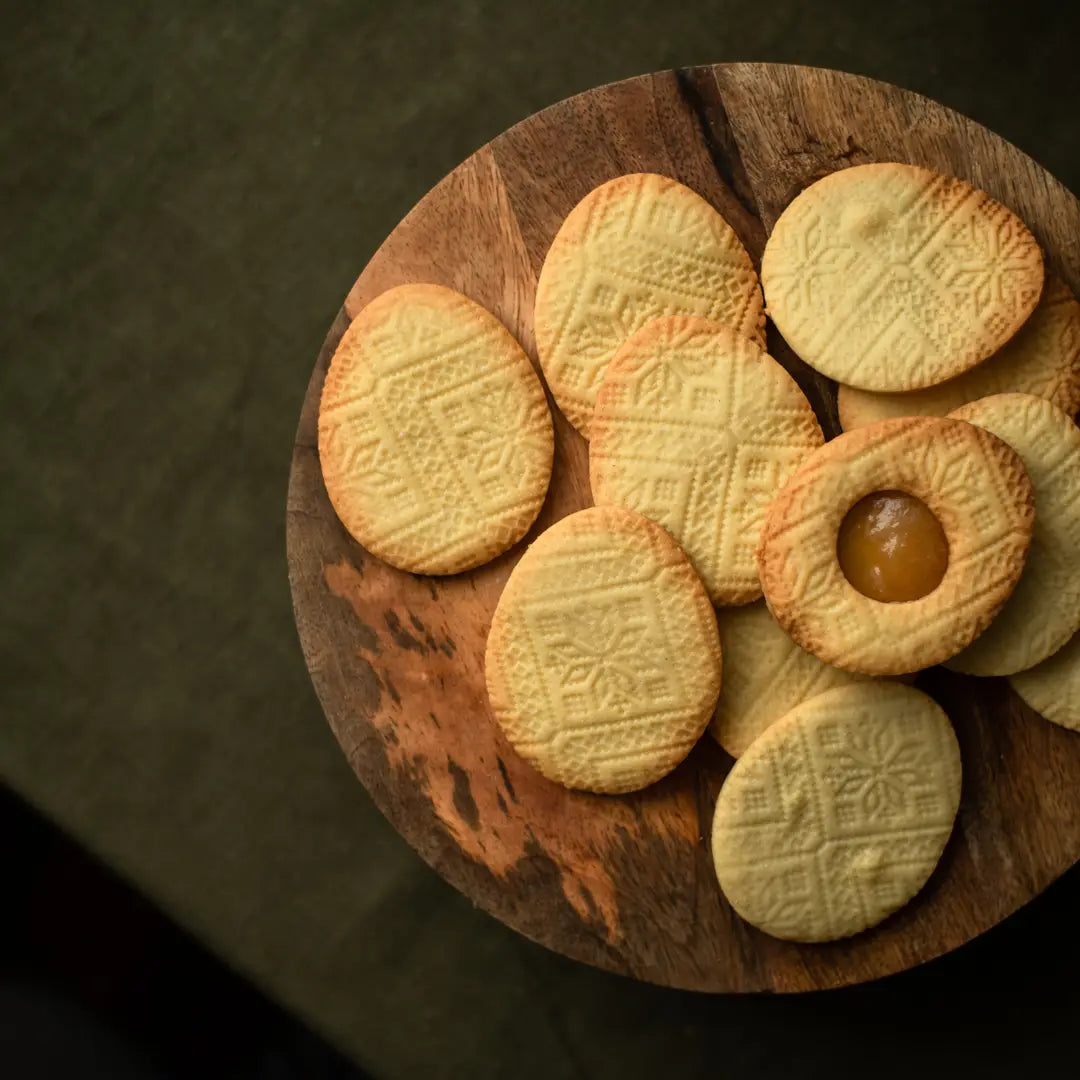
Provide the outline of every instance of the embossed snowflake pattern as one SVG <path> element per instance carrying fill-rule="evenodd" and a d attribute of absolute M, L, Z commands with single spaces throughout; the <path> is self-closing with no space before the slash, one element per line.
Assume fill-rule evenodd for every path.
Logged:
<path fill-rule="evenodd" d="M 570 711 L 623 713 L 645 694 L 654 699 L 658 690 L 662 690 L 667 677 L 650 657 L 651 650 L 645 647 L 650 628 L 636 602 L 624 602 L 616 604 L 581 603 L 568 612 L 551 613 L 540 620 L 539 627 L 546 657 L 545 665 L 557 672 L 561 692 L 568 705 L 577 702 L 581 707 Z"/>
<path fill-rule="evenodd" d="M 917 743 L 904 740 L 893 726 L 868 724 L 851 732 L 843 744 L 831 749 L 829 766 L 825 774 L 837 799 L 838 816 L 842 818 L 842 800 L 857 804 L 866 820 L 874 821 L 905 815 L 912 786 L 918 782 L 923 756 Z"/>
<path fill-rule="evenodd" d="M 685 352 L 671 352 L 656 357 L 653 362 L 642 368 L 632 385 L 634 406 L 643 407 L 668 403 L 673 399 L 684 401 L 686 407 L 703 411 L 708 407 L 717 408 L 717 392 L 712 385 L 694 385 L 694 380 L 708 373 L 710 358 Z"/>
<path fill-rule="evenodd" d="M 1010 307 L 1020 303 L 1022 291 L 1016 285 L 1027 277 L 1030 261 L 1015 222 L 1008 220 L 1001 222 L 973 218 L 964 223 L 957 238 L 947 245 L 958 264 L 948 282 L 950 287 L 974 298 L 980 311 L 996 303 L 1007 303 Z"/>
<path fill-rule="evenodd" d="M 446 410 L 445 416 L 453 435 L 453 447 L 460 458 L 482 476 L 511 468 L 518 449 L 518 434 L 528 427 L 528 402 L 521 400 L 506 383 L 492 379 L 482 394 L 470 388 L 467 408 L 464 402 L 455 403 Z"/>
<path fill-rule="evenodd" d="M 612 343 L 626 340 L 648 320 L 658 315 L 654 305 L 650 306 L 649 300 L 599 282 L 593 290 L 587 310 L 587 317 L 579 321 L 570 332 L 569 342 L 571 353 L 580 359 L 587 358 L 597 364 L 590 381 L 598 384 L 603 372 L 602 362 L 609 358 L 613 350 Z"/>
<path fill-rule="evenodd" d="M 802 232 L 796 234 L 789 255 L 790 265 L 774 276 L 776 290 L 785 292 L 793 311 L 813 310 L 819 301 L 829 308 L 831 294 L 836 288 L 836 283 L 845 280 L 855 261 L 855 253 L 841 245 L 828 243 L 826 230 L 819 216 L 813 213 Z"/>

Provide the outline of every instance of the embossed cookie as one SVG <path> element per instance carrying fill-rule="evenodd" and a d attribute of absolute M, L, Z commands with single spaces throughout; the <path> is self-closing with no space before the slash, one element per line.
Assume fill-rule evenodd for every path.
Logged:
<path fill-rule="evenodd" d="M 825 375 L 852 386 L 875 391 L 908 391 L 936 384 L 972 368 L 1002 347 L 1019 329 L 1036 306 L 1043 286 L 1043 262 L 1035 239 L 1013 212 L 963 181 L 907 164 L 883 163 L 851 167 L 826 176 L 800 193 L 778 218 L 765 248 L 761 270 L 767 310 L 785 339 L 804 360 Z"/>
<path fill-rule="evenodd" d="M 1061 280 L 1048 270 L 1042 298 L 1028 321 L 994 356 L 961 375 L 932 387 L 906 393 L 882 394 L 841 385 L 838 390 L 839 419 L 845 431 L 884 419 L 915 415 L 943 416 L 971 401 L 1004 392 L 1021 392 L 1048 399 L 1071 416 L 1080 408 L 1080 304 Z"/>
<path fill-rule="evenodd" d="M 1018 582 L 1031 538 L 1035 514 L 1033 490 L 1020 457 L 1004 443 L 978 427 L 957 420 L 920 417 L 889 420 L 839 436 L 808 457 L 769 507 L 759 553 L 759 566 L 765 597 L 777 620 L 797 643 L 829 664 L 870 674 L 891 675 L 915 671 L 941 662 L 958 653 L 989 625 Z M 899 491 L 924 504 L 944 535 L 946 555 L 936 587 L 901 603 L 872 598 L 852 584 L 837 552 L 842 527 L 868 496 Z M 921 569 L 925 561 L 915 552 L 914 567 Z"/>
<path fill-rule="evenodd" d="M 537 516 L 548 488 L 553 458 L 552 422 L 540 380 L 519 344 L 492 315 L 462 295 L 437 285 L 403 285 L 379 295 L 361 311 L 346 331 L 330 363 L 321 398 L 318 437 L 322 473 L 333 508 L 350 534 L 372 554 L 396 567 L 418 573 L 449 574 L 472 568 L 495 557 L 522 537 Z"/>
<path fill-rule="evenodd" d="M 685 551 L 716 604 L 741 604 L 761 596 L 755 557 L 765 510 L 775 493 L 802 460 L 825 441 L 812 408 L 790 375 L 757 344 L 723 325 L 688 316 L 669 316 L 648 323 L 619 348 L 603 376 L 593 417 L 589 452 L 591 489 L 597 505 L 623 505 L 663 524 Z"/>
<path fill-rule="evenodd" d="M 775 937 L 804 942 L 842 939 L 875 925 L 909 901 L 923 887 L 937 865 L 953 827 L 961 795 L 961 761 L 957 740 L 944 711 L 924 693 L 895 683 L 869 682 L 828 691 L 797 707 L 762 734 L 733 766 L 720 792 L 713 821 L 712 852 L 717 877 L 725 897 L 744 920 Z"/>
<path fill-rule="evenodd" d="M 739 757 L 758 736 L 793 708 L 827 690 L 869 679 L 824 663 L 794 643 L 762 602 L 741 606 L 721 608 L 716 612 L 724 664 L 723 687 L 708 731 L 732 757 Z"/>
<path fill-rule="evenodd" d="M 550 779 L 568 787 L 603 793 L 619 793 L 641 788 L 664 776 L 687 755 L 706 727 L 720 689 L 721 655 L 715 617 L 704 588 L 680 549 L 661 527 L 625 508 L 589 508 L 561 519 L 530 546 L 508 579 L 494 615 L 486 649 L 485 674 L 492 711 L 515 750 Z"/>
<path fill-rule="evenodd" d="M 1070 417 L 1045 399 L 1019 394 L 1003 394 L 972 402 L 951 415 L 988 430 L 1018 452 L 1034 485 L 1036 516 L 1033 538 L 1022 577 L 1007 604 L 981 637 L 949 662 L 949 668 L 975 675 L 1009 675 L 1033 666 L 1061 648 L 1080 627 L 1080 431 Z"/>
<path fill-rule="evenodd" d="M 1080 633 L 1062 648 L 1035 667 L 1009 677 L 1012 686 L 1028 705 L 1053 723 L 1080 732 Z"/>
<path fill-rule="evenodd" d="M 622 175 L 594 189 L 571 212 L 552 241 L 539 277 L 535 307 L 535 332 L 541 366 L 556 402 L 573 425 L 587 438 L 597 391 L 605 366 L 618 347 L 648 320 L 667 314 L 690 314 L 721 322 L 764 343 L 764 318 L 761 292 L 751 259 L 726 221 L 699 195 L 671 179 L 652 173 Z"/>

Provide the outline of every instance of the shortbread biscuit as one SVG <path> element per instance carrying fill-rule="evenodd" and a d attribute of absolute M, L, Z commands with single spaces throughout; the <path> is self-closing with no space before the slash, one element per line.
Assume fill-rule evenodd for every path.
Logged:
<path fill-rule="evenodd" d="M 1080 731 L 1080 632 L 1064 646 L 1034 668 L 1009 676 L 1012 686 L 1024 701 L 1048 720 L 1075 731 Z"/>
<path fill-rule="evenodd" d="M 701 577 L 714 603 L 741 604 L 762 596 L 754 557 L 767 504 L 802 460 L 825 441 L 813 409 L 790 375 L 757 344 L 723 325 L 688 316 L 669 316 L 648 323 L 619 348 L 603 376 L 592 421 L 589 461 L 593 498 L 598 505 L 621 505 L 642 513 L 664 526 L 680 544 Z"/>
<path fill-rule="evenodd" d="M 764 318 L 761 291 L 752 261 L 729 225 L 707 201 L 674 180 L 646 172 L 617 177 L 593 190 L 572 210 L 553 240 L 540 273 L 535 306 L 535 331 L 539 356 L 546 380 L 562 412 L 588 438 L 593 407 L 604 368 L 619 346 L 648 320 L 667 314 L 689 314 L 720 321 L 764 344 Z"/>
<path fill-rule="evenodd" d="M 885 421 L 838 437 L 808 457 L 769 508 L 758 558 L 764 595 L 778 621 L 797 643 L 829 664 L 878 676 L 904 673 L 938 664 L 959 652 L 989 625 L 1020 579 L 1036 513 L 1032 487 L 1019 456 L 1003 442 L 971 424 L 949 419 L 918 417 Z M 845 577 L 837 556 L 838 530 L 849 509 L 870 493 L 895 490 L 905 492 L 924 502 L 941 525 L 948 543 L 948 563 L 939 585 L 925 596 L 902 603 L 885 603 L 861 594 Z"/>
<path fill-rule="evenodd" d="M 1080 627 L 1080 430 L 1069 416 L 1047 400 L 1022 394 L 1001 394 L 968 404 L 950 415 L 983 428 L 1009 444 L 1020 456 L 1034 486 L 1036 514 L 1035 527 L 1026 565 L 1014 594 L 982 636 L 949 662 L 948 667 L 973 675 L 1009 675 L 1034 666 L 1061 648 Z"/>
<path fill-rule="evenodd" d="M 1043 261 L 1036 240 L 1015 214 L 964 181 L 905 164 L 883 163 L 851 167 L 828 175 L 801 192 L 779 217 L 765 247 L 761 270 L 767 310 L 784 338 L 803 360 L 827 376 L 855 387 L 877 391 L 905 391 L 933 385 L 960 374 L 992 355 L 1016 333 L 1035 308 L 1043 286 Z"/>
<path fill-rule="evenodd" d="M 916 415 L 943 416 L 971 401 L 1005 392 L 1021 392 L 1048 399 L 1071 416 L 1080 408 L 1080 303 L 1057 276 L 1048 271 L 1042 297 L 1030 318 L 1010 341 L 989 359 L 961 375 L 932 387 L 906 393 L 881 394 L 842 385 L 838 388 L 839 419 L 844 430 L 851 430 L 883 419 Z"/>
<path fill-rule="evenodd" d="M 368 303 L 347 329 L 331 361 L 322 394 L 318 430 L 320 461 L 328 495 L 345 528 L 366 550 L 395 567 L 419 573 L 450 574 L 481 565 L 510 547 L 526 533 L 544 502 L 554 457 L 552 422 L 540 380 L 520 346 L 494 316 L 465 297 L 441 286 L 421 284 L 395 287 Z"/>
<path fill-rule="evenodd" d="M 961 795 L 961 759 L 956 736 L 942 708 L 920 691 L 890 682 L 871 682 L 829 690 L 797 707 L 762 734 L 733 766 L 720 792 L 713 821 L 711 853 L 723 895 L 743 919 L 774 937 L 805 942 L 841 939 L 875 925 L 909 901 L 924 886 L 939 861 L 953 827 Z"/>
<path fill-rule="evenodd" d="M 705 590 L 682 551 L 661 527 L 623 507 L 588 508 L 560 520 L 531 545 L 511 574 L 495 611 L 486 648 L 486 683 L 493 713 L 516 751 L 550 779 L 568 787 L 616 794 L 644 787 L 665 775 L 687 755 L 708 724 L 720 688 L 721 654 L 714 613 Z"/>
<path fill-rule="evenodd" d="M 723 685 L 709 732 L 732 757 L 739 757 L 756 738 L 793 708 L 827 690 L 870 679 L 824 663 L 797 645 L 778 624 L 764 601 L 744 606 L 720 608 L 716 612 L 724 664 Z"/>

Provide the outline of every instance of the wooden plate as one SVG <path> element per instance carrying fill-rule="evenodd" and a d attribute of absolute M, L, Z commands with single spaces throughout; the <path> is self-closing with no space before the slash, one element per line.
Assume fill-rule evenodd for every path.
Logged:
<path fill-rule="evenodd" d="M 802 947 L 768 938 L 735 918 L 717 888 L 706 843 L 713 805 L 730 760 L 706 737 L 683 765 L 661 784 L 628 798 L 570 793 L 546 781 L 516 757 L 497 731 L 487 708 L 482 666 L 485 637 L 497 597 L 523 545 L 478 571 L 451 578 L 423 578 L 388 568 L 351 541 L 335 517 L 321 481 L 316 445 L 317 405 L 328 359 L 349 320 L 377 293 L 402 282 L 432 281 L 458 289 L 496 313 L 533 354 L 532 305 L 537 275 L 550 240 L 568 211 L 594 186 L 619 174 L 649 170 L 674 177 L 708 198 L 735 228 L 756 261 L 779 211 L 810 181 L 850 164 L 886 159 L 910 162 L 968 179 L 1022 215 L 1073 292 L 1080 293 L 1080 204 L 1064 187 L 1016 148 L 975 123 L 915 94 L 846 73 L 775 65 L 737 64 L 663 72 L 594 89 L 530 117 L 482 148 L 437 185 L 394 230 L 363 271 L 332 328 L 311 377 L 296 439 L 288 499 L 287 534 L 290 581 L 301 642 L 320 701 L 353 768 L 387 818 L 433 867 L 480 906 L 535 940 L 576 959 L 659 983 L 708 991 L 807 990 L 857 982 L 905 969 L 961 945 L 1016 910 L 1080 858 L 1080 737 L 1044 721 L 1025 707 L 1002 680 L 973 680 L 936 669 L 920 679 L 947 709 L 958 730 L 966 772 L 958 826 L 939 869 L 917 900 L 876 929 L 840 943 Z M 556 465 L 549 499 L 529 539 L 556 519 L 589 503 L 586 446 L 556 410 Z M 835 386 L 800 363 L 770 328 L 770 351 L 791 370 L 818 409 L 827 434 L 836 434 Z"/>

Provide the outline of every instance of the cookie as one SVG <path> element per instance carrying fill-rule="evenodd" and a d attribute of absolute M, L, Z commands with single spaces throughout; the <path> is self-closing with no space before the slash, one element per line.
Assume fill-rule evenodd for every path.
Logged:
<path fill-rule="evenodd" d="M 1014 593 L 992 624 L 979 639 L 949 662 L 949 668 L 973 675 L 1010 675 L 1034 666 L 1061 648 L 1080 627 L 1080 430 L 1069 416 L 1045 399 L 1022 394 L 1001 394 L 968 404 L 950 415 L 983 428 L 1009 444 L 1022 458 L 1035 489 L 1036 521 L 1027 563 Z"/>
<path fill-rule="evenodd" d="M 969 371 L 934 387 L 898 394 L 880 394 L 843 385 L 838 388 L 839 419 L 844 430 L 851 430 L 883 419 L 915 415 L 943 416 L 971 401 L 1004 392 L 1023 392 L 1048 399 L 1071 416 L 1080 410 L 1080 304 L 1061 280 L 1048 271 L 1042 297 L 1027 323 L 995 355 Z"/>
<path fill-rule="evenodd" d="M 761 270 L 767 310 L 784 338 L 803 360 L 830 378 L 864 390 L 907 391 L 933 385 L 963 373 L 995 353 L 1019 330 L 1037 304 L 1043 285 L 1043 262 L 1036 240 L 1015 214 L 963 181 L 907 164 L 883 163 L 851 167 L 829 175 L 802 191 L 779 217 L 766 244 Z"/>
<path fill-rule="evenodd" d="M 715 617 L 705 589 L 680 548 L 660 526 L 625 508 L 586 508 L 559 521 L 530 546 L 511 574 L 496 609 L 486 647 L 485 674 L 492 711 L 514 749 L 549 779 L 568 787 L 603 793 L 620 793 L 644 787 L 665 775 L 687 755 L 708 724 L 720 689 L 721 655 Z"/>
<path fill-rule="evenodd" d="M 1075 731 L 1080 731 L 1080 634 L 1077 634 L 1062 648 L 1035 667 L 1010 677 L 1010 683 L 1024 701 L 1048 720 Z"/>
<path fill-rule="evenodd" d="M 773 936 L 804 943 L 841 939 L 875 925 L 909 901 L 924 886 L 939 861 L 954 824 L 961 793 L 961 758 L 955 734 L 942 708 L 918 690 L 890 682 L 869 682 L 828 691 L 797 707 L 762 734 L 733 766 L 720 792 L 713 821 L 712 850 L 717 879 L 728 902 L 744 920 Z"/>
<path fill-rule="evenodd" d="M 637 173 L 618 177 L 592 190 L 571 212 L 552 241 L 539 277 L 535 306 L 535 332 L 540 361 L 546 380 L 562 412 L 588 438 L 593 408 L 605 366 L 622 343 L 649 320 L 667 314 L 696 315 L 724 323 L 764 344 L 763 300 L 752 261 L 729 225 L 713 207 L 696 193 L 673 180 L 655 174 Z"/>
<path fill-rule="evenodd" d="M 1018 455 L 1003 442 L 978 427 L 953 419 L 917 417 L 888 420 L 838 437 L 810 456 L 782 489 L 768 511 L 759 552 L 759 569 L 766 600 L 780 624 L 797 643 L 825 662 L 854 671 L 880 675 L 902 674 L 937 664 L 958 653 L 984 630 L 1005 602 L 1021 576 L 1035 518 L 1033 489 Z M 838 536 L 850 510 L 872 493 L 894 491 L 910 494 L 927 506 L 944 532 L 948 550 L 944 574 L 936 588 L 918 598 L 896 604 L 869 597 L 852 586 L 838 560 Z"/>
<path fill-rule="evenodd" d="M 328 495 L 345 528 L 369 552 L 395 567 L 419 573 L 451 574 L 480 565 L 509 548 L 527 532 L 544 501 L 552 469 L 554 432 L 542 385 L 525 352 L 497 319 L 466 297 L 438 285 L 417 284 L 395 287 L 370 302 L 350 324 L 332 358 L 321 396 L 318 431 L 321 467 Z"/>
<path fill-rule="evenodd" d="M 591 492 L 597 505 L 623 505 L 663 525 L 683 548 L 716 604 L 740 604 L 761 597 L 755 557 L 765 510 L 774 493 L 807 455 L 825 441 L 812 408 L 790 375 L 757 344 L 725 326 L 691 316 L 668 316 L 645 324 L 617 352 L 603 375 L 593 416 L 589 452 Z"/>
<path fill-rule="evenodd" d="M 732 757 L 739 757 L 758 736 L 793 708 L 827 690 L 869 679 L 824 663 L 795 644 L 779 625 L 763 601 L 745 606 L 720 608 L 716 612 L 724 664 L 723 686 L 709 729 L 710 733 Z"/>

